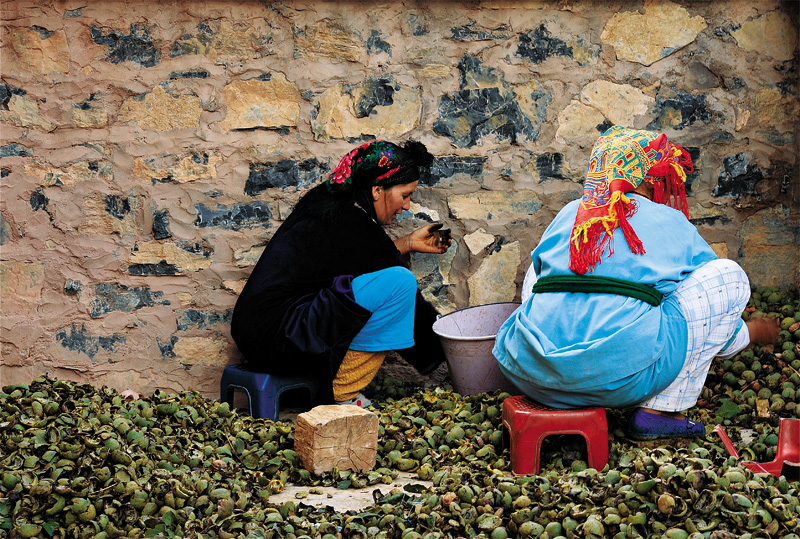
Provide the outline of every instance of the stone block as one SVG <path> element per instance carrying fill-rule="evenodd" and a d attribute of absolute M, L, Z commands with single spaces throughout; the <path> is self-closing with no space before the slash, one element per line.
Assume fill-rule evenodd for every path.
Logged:
<path fill-rule="evenodd" d="M 86 180 L 98 180 L 108 183 L 113 182 L 114 178 L 113 164 L 106 159 L 94 160 L 88 159 L 65 164 L 61 166 L 56 166 L 36 161 L 31 161 L 25 164 L 25 173 L 30 176 L 38 178 L 43 186 L 70 186 Z"/>
<path fill-rule="evenodd" d="M 95 43 L 109 47 L 105 60 L 115 64 L 126 62 L 137 63 L 145 67 L 152 67 L 159 63 L 161 56 L 160 50 L 153 41 L 150 31 L 156 26 L 142 23 L 130 24 L 130 31 L 128 35 L 118 30 L 110 30 L 106 32 L 99 28 L 92 25 L 90 29 L 92 39 Z"/>
<path fill-rule="evenodd" d="M 171 346 L 172 355 L 169 356 L 175 361 L 185 365 L 195 365 L 216 366 L 223 367 L 229 364 L 233 353 L 229 351 L 230 344 L 224 339 L 196 336 L 198 337 L 178 337 Z"/>
<path fill-rule="evenodd" d="M 8 36 L 11 45 L 18 57 L 22 67 L 39 74 L 46 75 L 54 72 L 59 73 L 65 73 L 69 72 L 70 53 L 65 32 L 64 30 L 50 31 L 40 27 L 29 28 L 23 27 L 9 29 Z"/>
<path fill-rule="evenodd" d="M 195 205 L 197 215 L 194 225 L 203 228 L 211 226 L 232 230 L 239 230 L 258 226 L 269 227 L 272 214 L 268 204 L 260 201 L 251 203 L 238 203 L 228 207 L 220 205 L 211 210 L 203 204 Z"/>
<path fill-rule="evenodd" d="M 692 17 L 685 8 L 667 0 L 645 0 L 643 12 L 635 11 L 617 12 L 610 18 L 601 35 L 601 42 L 613 46 L 618 59 L 632 61 L 648 66 L 695 40 L 698 34 L 708 26 L 701 15 Z"/>
<path fill-rule="evenodd" d="M 780 207 L 760 211 L 744 221 L 738 234 L 740 238 L 739 262 L 748 275 L 753 287 L 770 286 L 788 287 L 795 286 L 800 279 L 800 258 L 798 254 L 798 245 L 800 245 L 800 224 L 791 218 L 787 209 Z"/>
<path fill-rule="evenodd" d="M 272 42 L 272 36 L 263 36 L 250 24 L 241 24 L 242 28 L 236 27 L 227 20 L 219 21 L 206 21 L 199 24 L 196 32 L 182 36 L 173 43 L 170 55 L 176 57 L 188 54 L 196 54 L 205 56 L 213 60 L 220 58 L 233 58 L 243 60 L 262 57 L 272 53 L 268 45 Z"/>
<path fill-rule="evenodd" d="M 556 141 L 569 146 L 576 146 L 580 148 L 591 147 L 597 139 L 600 133 L 598 127 L 607 121 L 601 112 L 594 108 L 584 104 L 574 99 L 570 104 L 560 111 L 558 115 L 558 127 L 555 136 Z"/>
<path fill-rule="evenodd" d="M 775 87 L 762 87 L 756 95 L 756 108 L 757 120 L 760 125 L 767 125 L 782 132 L 792 130 L 800 114 L 800 102 L 797 97 L 790 94 L 784 95 L 783 91 Z"/>
<path fill-rule="evenodd" d="M 321 405 L 298 415 L 295 428 L 295 450 L 298 454 L 304 467 L 309 471 L 318 475 L 335 469 L 361 471 L 371 470 L 376 465 L 379 420 L 377 415 L 359 407 L 350 405 Z"/>
<path fill-rule="evenodd" d="M 448 205 L 452 214 L 458 219 L 480 219 L 485 220 L 500 216 L 531 215 L 540 209 L 542 204 L 538 196 L 532 191 L 517 191 L 509 192 L 487 191 L 459 195 L 452 195 L 448 197 Z"/>
<path fill-rule="evenodd" d="M 491 254 L 483 260 L 480 267 L 476 273 L 469 277 L 468 284 L 470 294 L 469 305 L 479 305 L 489 303 L 513 301 L 516 295 L 516 286 L 515 281 L 518 268 L 520 264 L 520 243 L 516 241 L 512 243 L 503 245 L 500 250 Z"/>
<path fill-rule="evenodd" d="M 489 234 L 482 228 L 480 228 L 472 233 L 464 236 L 464 241 L 472 254 L 472 255 L 476 255 L 481 252 L 487 247 L 494 242 L 495 237 L 491 234 Z"/>
<path fill-rule="evenodd" d="M 2 297 L 2 311 L 4 315 L 9 315 L 17 311 L 28 312 L 29 309 L 34 308 L 40 303 L 43 289 L 45 264 L 41 262 L 26 262 L 9 260 L 0 262 L 0 297 Z"/>
<path fill-rule="evenodd" d="M 613 124 L 631 127 L 642 127 L 651 120 L 650 112 L 655 102 L 654 98 L 645 94 L 637 88 L 626 84 L 617 84 L 603 80 L 595 80 L 585 86 L 581 93 L 580 100 L 585 104 L 601 112 L 605 118 Z"/>
<path fill-rule="evenodd" d="M 108 113 L 103 107 L 95 107 L 80 105 L 74 105 L 71 110 L 71 114 L 72 122 L 75 127 L 88 128 L 99 128 L 108 125 Z"/>
<path fill-rule="evenodd" d="M 385 83 L 385 79 L 370 79 L 359 85 L 346 85 L 340 83 L 324 92 L 318 100 L 318 113 L 312 120 L 312 128 L 317 138 L 360 138 L 367 135 L 383 137 L 400 136 L 419 126 L 422 112 L 422 98 L 419 90 L 395 86 Z M 391 97 L 386 95 L 390 92 L 386 87 L 391 88 Z"/>
<path fill-rule="evenodd" d="M 779 62 L 788 61 L 792 59 L 796 53 L 795 46 L 797 42 L 797 25 L 793 24 L 788 13 L 776 10 L 755 17 L 741 24 L 739 28 L 731 32 L 739 47 L 745 50 L 752 51 L 768 56 Z M 765 36 L 770 36 L 766 40 Z"/>
<path fill-rule="evenodd" d="M 160 86 L 156 86 L 152 91 L 143 95 L 126 99 L 119 110 L 118 120 L 123 123 L 132 123 L 144 128 L 149 128 L 159 131 L 166 131 L 178 129 L 197 128 L 202 110 L 200 99 L 192 95 L 184 95 L 175 97 L 169 94 Z"/>
<path fill-rule="evenodd" d="M 355 32 L 350 31 L 340 24 L 327 20 L 323 20 L 319 24 L 299 29 L 295 32 L 294 57 L 300 59 L 323 60 L 334 60 L 348 62 L 360 62 L 366 54 L 365 44 Z"/>
<path fill-rule="evenodd" d="M 151 265 L 158 264 L 162 262 L 175 266 L 180 272 L 193 271 L 198 271 L 210 267 L 212 262 L 209 257 L 188 251 L 173 243 L 148 242 L 150 243 L 141 243 L 137 245 L 137 250 L 132 253 L 129 261 L 129 265 Z"/>
<path fill-rule="evenodd" d="M 197 152 L 177 158 L 172 156 L 163 158 L 140 158 L 135 160 L 132 171 L 132 175 L 145 181 L 185 183 L 201 179 L 217 179 L 217 165 L 223 161 L 220 153 L 216 151 L 209 152 Z"/>
<path fill-rule="evenodd" d="M 106 195 L 98 194 L 84 200 L 83 206 L 85 221 L 78 228 L 79 232 L 86 234 L 130 234 L 137 235 L 141 234 L 141 228 L 136 221 L 136 214 L 141 204 L 140 197 L 123 197 L 115 195 Z"/>
<path fill-rule="evenodd" d="M 7 105 L 7 110 L 0 110 L 0 120 L 9 122 L 18 127 L 29 127 L 43 130 L 49 132 L 55 130 L 57 125 L 43 117 L 40 113 L 38 103 L 33 99 L 15 94 L 10 96 Z"/>
<path fill-rule="evenodd" d="M 240 267 L 246 267 L 255 266 L 263 253 L 266 246 L 256 246 L 249 249 L 239 249 L 234 252 L 234 263 Z"/>
<path fill-rule="evenodd" d="M 227 106 L 227 114 L 220 127 L 226 131 L 238 129 L 263 128 L 277 128 L 297 125 L 299 117 L 301 96 L 297 85 L 288 81 L 282 73 L 274 73 L 267 81 L 255 79 L 243 81 L 235 81 L 226 86 L 221 92 Z"/>

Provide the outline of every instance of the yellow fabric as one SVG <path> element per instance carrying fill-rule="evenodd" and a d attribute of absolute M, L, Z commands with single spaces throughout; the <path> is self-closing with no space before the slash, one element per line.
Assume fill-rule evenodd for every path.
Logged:
<path fill-rule="evenodd" d="M 385 358 L 387 351 L 380 352 L 348 350 L 333 381 L 334 400 L 339 401 L 348 400 L 355 397 L 359 391 L 368 385 L 377 373 Z"/>

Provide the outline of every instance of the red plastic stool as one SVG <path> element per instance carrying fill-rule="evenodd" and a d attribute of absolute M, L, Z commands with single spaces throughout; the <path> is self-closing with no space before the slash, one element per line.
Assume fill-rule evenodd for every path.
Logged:
<path fill-rule="evenodd" d="M 539 470 L 541 443 L 546 436 L 557 434 L 581 434 L 587 442 L 588 465 L 600 471 L 607 463 L 609 454 L 607 421 L 605 408 L 577 409 L 555 409 L 537 403 L 524 396 L 514 396 L 506 399 L 503 403 L 502 421 L 510 437 L 510 447 L 512 472 L 518 475 L 537 474 Z"/>

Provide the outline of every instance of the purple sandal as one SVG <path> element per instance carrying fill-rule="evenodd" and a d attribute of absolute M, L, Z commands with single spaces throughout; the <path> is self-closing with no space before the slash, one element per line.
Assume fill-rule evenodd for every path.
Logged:
<path fill-rule="evenodd" d="M 703 424 L 687 419 L 677 419 L 652 413 L 639 409 L 631 416 L 628 425 L 627 432 L 630 437 L 637 440 L 650 440 L 662 438 L 691 437 L 704 436 L 706 432 Z"/>

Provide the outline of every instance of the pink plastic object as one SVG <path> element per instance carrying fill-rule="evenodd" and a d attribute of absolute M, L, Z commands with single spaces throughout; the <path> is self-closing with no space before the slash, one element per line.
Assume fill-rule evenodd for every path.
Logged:
<path fill-rule="evenodd" d="M 779 420 L 777 449 L 775 459 L 770 462 L 763 463 L 747 460 L 740 463 L 755 473 L 769 473 L 776 476 L 784 475 L 789 479 L 794 479 L 800 475 L 800 419 L 792 418 L 783 418 Z M 739 458 L 739 454 L 721 425 L 717 425 L 712 431 L 719 435 L 727 451 L 735 458 Z"/>
<path fill-rule="evenodd" d="M 549 435 L 562 434 L 581 434 L 587 442 L 588 463 L 590 467 L 600 470 L 607 464 L 609 452 L 607 419 L 604 408 L 579 409 L 569 410 L 551 408 L 532 401 L 525 396 L 517 396 L 504 399 L 502 421 L 510 436 L 510 450 L 512 473 L 519 475 L 535 474 L 539 472 L 540 452 L 543 439 Z"/>
<path fill-rule="evenodd" d="M 463 395 L 474 395 L 499 389 L 514 394 L 520 394 L 519 390 L 503 375 L 492 352 L 495 342 L 496 334 L 500 327 L 517 307 L 520 303 L 492 303 L 463 308 L 439 317 L 433 325 L 432 330 L 439 336 L 447 360 L 450 377 L 457 392 Z"/>

